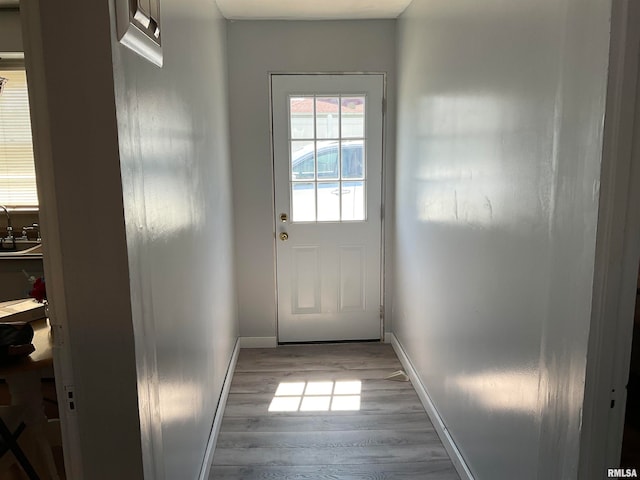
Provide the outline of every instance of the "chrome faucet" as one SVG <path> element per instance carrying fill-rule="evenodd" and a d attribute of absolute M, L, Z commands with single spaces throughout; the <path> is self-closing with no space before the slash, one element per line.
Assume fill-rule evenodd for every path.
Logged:
<path fill-rule="evenodd" d="M 7 218 L 7 227 L 6 231 L 7 233 L 6 237 L 0 239 L 0 247 L 4 248 L 4 242 L 7 241 L 12 243 L 12 246 L 8 248 L 16 249 L 15 237 L 13 235 L 13 230 L 10 216 L 8 210 L 4 205 L 0 205 L 0 209 L 4 210 L 5 214 Z"/>
<path fill-rule="evenodd" d="M 41 238 L 39 226 L 36 222 L 29 226 L 22 226 L 22 239 L 27 240 L 32 240 L 35 235 L 36 242 L 41 242 Z"/>

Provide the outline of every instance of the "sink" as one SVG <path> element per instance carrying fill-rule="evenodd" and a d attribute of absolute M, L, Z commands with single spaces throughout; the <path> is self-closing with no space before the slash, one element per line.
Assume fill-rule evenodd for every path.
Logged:
<path fill-rule="evenodd" d="M 15 248 L 13 248 L 13 243 L 5 240 L 0 244 L 0 253 L 5 253 L 9 252 L 13 253 L 25 250 L 31 249 L 32 247 L 40 245 L 41 243 L 40 241 L 34 240 L 16 239 L 15 244 Z"/>
<path fill-rule="evenodd" d="M 16 249 L 0 249 L 0 258 L 19 258 L 42 257 L 42 246 L 41 242 L 33 241 L 29 241 L 17 240 L 16 243 Z"/>

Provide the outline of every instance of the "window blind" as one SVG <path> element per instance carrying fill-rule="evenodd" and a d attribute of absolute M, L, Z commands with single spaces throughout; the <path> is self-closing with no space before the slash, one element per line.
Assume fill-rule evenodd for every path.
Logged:
<path fill-rule="evenodd" d="M 32 142 L 26 75 L 24 70 L 0 70 L 0 76 L 8 79 L 0 96 L 0 204 L 7 206 L 25 207 L 38 205 Z"/>

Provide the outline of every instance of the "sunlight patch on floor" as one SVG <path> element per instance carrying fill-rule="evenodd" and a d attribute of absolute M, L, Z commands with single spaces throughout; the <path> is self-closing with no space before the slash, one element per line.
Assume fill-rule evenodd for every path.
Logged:
<path fill-rule="evenodd" d="M 360 380 L 349 380 L 345 381 L 284 382 L 280 382 L 268 409 L 269 412 L 292 412 L 331 411 L 360 411 L 362 385 Z"/>

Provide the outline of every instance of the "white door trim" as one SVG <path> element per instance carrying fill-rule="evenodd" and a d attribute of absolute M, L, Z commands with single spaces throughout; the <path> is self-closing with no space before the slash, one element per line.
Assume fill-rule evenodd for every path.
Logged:
<path fill-rule="evenodd" d="M 38 105 L 30 110 L 33 134 L 33 144 L 38 192 L 40 200 L 39 221 L 46 242 L 43 242 L 43 262 L 47 285 L 48 299 L 55 299 L 50 304 L 48 314 L 54 341 L 52 349 L 55 381 L 59 411 L 65 469 L 67 478 L 83 478 L 82 451 L 80 447 L 80 430 L 77 416 L 66 407 L 65 390 L 71 386 L 77 386 L 74 377 L 68 330 L 67 311 L 60 232 L 58 218 L 58 208 L 51 144 L 51 129 L 48 94 L 44 72 L 44 55 L 41 24 L 39 20 L 41 16 L 39 2 L 24 2 L 20 6 L 22 30 L 30 105 Z"/>
<path fill-rule="evenodd" d="M 385 273 L 386 245 L 385 238 L 386 220 L 385 216 L 387 168 L 386 148 L 387 144 L 387 88 L 388 80 L 386 72 L 378 71 L 282 71 L 269 71 L 268 76 L 269 108 L 270 128 L 269 133 L 272 168 L 273 242 L 274 274 L 274 296 L 276 320 L 276 345 L 281 343 L 278 335 L 279 329 L 277 262 L 277 234 L 278 224 L 276 216 L 275 164 L 274 144 L 273 107 L 271 99 L 273 88 L 273 77 L 279 75 L 372 75 L 381 76 L 383 85 L 382 98 L 383 103 L 382 118 L 381 170 L 380 187 L 381 220 L 380 231 L 380 290 L 379 294 L 380 316 L 380 341 L 384 341 L 385 329 Z"/>
<path fill-rule="evenodd" d="M 603 151 L 590 335 L 588 352 L 580 448 L 579 479 L 601 479 L 607 468 L 615 468 L 619 465 L 626 398 L 626 387 L 629 370 L 638 263 L 640 256 L 640 218 L 637 207 L 640 203 L 640 86 L 638 74 L 640 50 L 640 3 L 633 1 L 621 0 L 613 3 L 611 26 L 610 60 Z"/>

